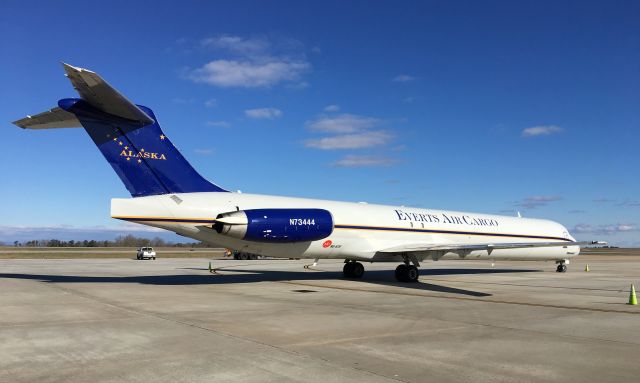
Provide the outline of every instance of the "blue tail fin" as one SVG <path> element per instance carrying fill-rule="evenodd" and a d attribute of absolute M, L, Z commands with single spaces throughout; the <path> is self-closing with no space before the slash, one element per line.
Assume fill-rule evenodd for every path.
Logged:
<path fill-rule="evenodd" d="M 63 63 L 65 74 L 81 97 L 60 100 L 57 108 L 13 122 L 18 126 L 27 129 L 42 129 L 83 126 L 130 192 L 133 197 L 174 193 L 203 192 L 224 192 L 225 190 L 204 179 L 184 158 L 163 133 L 152 111 L 148 108 L 134 104 L 93 71 Z"/>
<path fill-rule="evenodd" d="M 192 167 L 164 134 L 159 125 L 152 110 L 146 107 L 136 106 L 154 121 L 150 124 L 132 120 L 107 113 L 94 107 L 83 99 L 63 99 L 58 102 L 60 108 L 74 114 L 120 178 L 133 197 L 174 193 L 203 192 L 222 192 L 226 191 L 205 179 Z"/>

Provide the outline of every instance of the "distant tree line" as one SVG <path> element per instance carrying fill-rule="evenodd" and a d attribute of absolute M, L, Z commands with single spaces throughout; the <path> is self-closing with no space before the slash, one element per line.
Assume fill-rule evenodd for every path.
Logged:
<path fill-rule="evenodd" d="M 186 243 L 177 243 L 166 241 L 164 239 L 157 237 L 151 239 L 133 236 L 134 235 L 119 236 L 114 240 L 71 240 L 67 241 L 56 239 L 48 239 L 24 241 L 25 242 L 14 241 L 13 245 L 16 247 L 101 247 L 141 247 L 145 246 L 160 247 L 195 248 L 206 248 L 211 246 L 202 242 Z"/>

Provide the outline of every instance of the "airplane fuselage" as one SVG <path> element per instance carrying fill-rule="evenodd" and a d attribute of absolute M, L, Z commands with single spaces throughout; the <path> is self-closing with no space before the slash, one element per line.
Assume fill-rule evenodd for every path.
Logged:
<path fill-rule="evenodd" d="M 398 262 L 400 258 L 398 254 L 382 253 L 378 250 L 414 243 L 427 243 L 435 245 L 455 244 L 533 242 L 568 241 L 567 246 L 446 252 L 430 252 L 428 257 L 436 260 L 442 258 L 531 260 L 564 260 L 579 254 L 580 248 L 569 243 L 574 240 L 564 226 L 553 221 L 486 214 L 345 202 L 235 193 L 201 192 L 139 197 L 131 199 L 111 199 L 111 217 L 169 230 L 181 235 L 219 246 L 268 256 L 298 258 L 332 258 L 379 262 L 383 261 Z M 218 233 L 212 228 L 218 215 L 230 212 L 264 208 L 273 209 L 293 209 L 304 208 L 325 209 L 332 214 L 334 226 L 332 234 L 320 240 L 288 243 L 276 243 L 249 241 Z"/>

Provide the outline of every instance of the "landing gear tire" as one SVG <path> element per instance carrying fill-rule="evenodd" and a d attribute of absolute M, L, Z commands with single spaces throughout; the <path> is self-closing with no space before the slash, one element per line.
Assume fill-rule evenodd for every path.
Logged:
<path fill-rule="evenodd" d="M 344 277 L 352 279 L 357 279 L 362 278 L 363 275 L 365 270 L 363 265 L 359 262 L 346 262 L 343 268 Z"/>
<path fill-rule="evenodd" d="M 353 267 L 353 263 L 351 262 L 347 262 L 349 263 L 345 263 L 343 267 L 343 273 L 346 278 L 350 278 L 352 271 Z"/>
<path fill-rule="evenodd" d="M 413 283 L 418 281 L 419 277 L 419 271 L 416 266 L 412 265 L 401 264 L 396 268 L 395 273 L 395 277 L 398 281 L 402 282 L 406 282 Z"/>
<path fill-rule="evenodd" d="M 354 262 L 354 265 L 352 271 L 352 277 L 357 279 L 362 278 L 363 275 L 365 271 L 364 266 L 359 262 Z"/>
<path fill-rule="evenodd" d="M 417 267 L 413 265 L 407 267 L 407 281 L 411 283 L 414 283 L 418 281 L 419 277 L 419 271 Z"/>
<path fill-rule="evenodd" d="M 559 264 L 557 267 L 556 272 L 563 273 L 567 271 L 567 266 L 564 264 Z"/>
<path fill-rule="evenodd" d="M 398 266 L 395 271 L 395 279 L 401 282 L 405 282 L 406 271 L 407 267 L 405 264 L 402 264 Z"/>

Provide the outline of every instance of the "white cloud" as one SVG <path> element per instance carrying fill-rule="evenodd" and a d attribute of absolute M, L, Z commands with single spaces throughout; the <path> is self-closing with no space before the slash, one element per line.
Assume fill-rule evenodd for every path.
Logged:
<path fill-rule="evenodd" d="M 308 147 L 325 150 L 346 149 L 358 149 L 365 148 L 387 144 L 393 137 L 391 134 L 383 131 L 366 131 L 360 133 L 348 134 L 307 140 L 304 144 Z"/>
<path fill-rule="evenodd" d="M 400 74 L 393 78 L 392 81 L 397 82 L 410 82 L 415 80 L 416 78 L 410 75 L 404 74 Z"/>
<path fill-rule="evenodd" d="M 290 89 L 304 89 L 310 86 L 310 84 L 306 81 L 301 81 L 290 84 L 289 83 L 286 87 Z"/>
<path fill-rule="evenodd" d="M 206 64 L 202 67 L 191 72 L 189 78 L 196 82 L 201 82 L 222 87 L 268 87 L 281 82 L 294 82 L 300 79 L 301 75 L 311 67 L 307 62 L 297 62 L 275 61 L 259 63 L 246 61 L 226 60 L 216 60 Z"/>
<path fill-rule="evenodd" d="M 229 123 L 225 121 L 208 121 L 204 124 L 207 126 L 214 127 L 228 128 L 231 126 L 230 123 Z"/>
<path fill-rule="evenodd" d="M 145 236 L 160 236 L 171 235 L 166 230 L 143 225 L 126 222 L 112 226 L 97 225 L 99 226 L 78 226 L 61 224 L 57 225 L 39 225 L 27 226 L 17 225 L 13 226 L 7 225 L 0 225 L 0 241 L 5 241 L 12 242 L 16 240 L 21 241 L 48 239 L 75 240 L 90 239 L 94 239 L 98 240 L 115 238 L 119 235 L 131 234 Z"/>
<path fill-rule="evenodd" d="M 563 198 L 559 196 L 549 196 L 539 195 L 537 196 L 525 197 L 522 201 L 516 203 L 516 205 L 527 209 L 535 209 L 535 208 L 548 205 L 549 203 L 558 201 Z"/>
<path fill-rule="evenodd" d="M 201 149 L 194 149 L 194 152 L 197 154 L 205 156 L 208 156 L 213 154 L 213 150 L 208 148 L 203 148 Z"/>
<path fill-rule="evenodd" d="M 204 47 L 209 47 L 226 50 L 239 54 L 249 56 L 254 56 L 264 54 L 270 49 L 271 45 L 268 40 L 259 38 L 245 38 L 237 36 L 222 35 L 220 36 L 210 37 L 202 40 L 200 44 Z"/>
<path fill-rule="evenodd" d="M 216 99 L 209 99 L 204 102 L 204 106 L 208 108 L 212 108 L 217 106 L 218 104 Z"/>
<path fill-rule="evenodd" d="M 361 155 L 348 155 L 342 159 L 332 163 L 332 166 L 341 167 L 364 167 L 385 166 L 389 166 L 394 164 L 398 161 L 394 158 L 386 157 L 369 156 Z"/>
<path fill-rule="evenodd" d="M 39 225 L 30 226 L 24 225 L 20 226 L 0 225 L 0 237 L 5 238 L 21 235 L 27 235 L 31 234 L 41 236 L 33 239 L 40 239 L 44 236 L 51 235 L 60 232 L 83 234 L 100 233 L 111 232 L 115 233 L 126 232 L 164 232 L 163 229 L 132 223 L 124 223 L 116 226 L 91 226 L 81 227 L 63 224 L 59 225 Z"/>
<path fill-rule="evenodd" d="M 340 106 L 338 105 L 333 104 L 325 107 L 324 110 L 326 112 L 338 112 L 340 110 Z"/>
<path fill-rule="evenodd" d="M 349 114 L 342 114 L 335 116 L 321 116 L 315 120 L 307 121 L 305 124 L 307 128 L 313 131 L 329 133 L 351 133 L 360 132 L 373 127 L 381 123 L 381 120 L 371 117 Z"/>
<path fill-rule="evenodd" d="M 269 87 L 281 83 L 287 83 L 295 87 L 304 87 L 309 84 L 301 80 L 302 75 L 310 70 L 311 66 L 303 52 L 301 43 L 291 39 L 281 39 L 273 42 L 263 38 L 245 38 L 237 36 L 222 35 L 201 40 L 201 47 L 217 49 L 228 56 L 211 61 L 199 68 L 189 71 L 185 76 L 193 81 L 221 87 Z"/>
<path fill-rule="evenodd" d="M 544 125 L 540 126 L 536 126 L 524 129 L 521 134 L 522 137 L 532 137 L 539 136 L 550 135 L 562 132 L 564 130 L 560 127 L 555 125 Z"/>
<path fill-rule="evenodd" d="M 115 226 L 106 226 L 102 225 L 90 226 L 76 226 L 67 224 L 49 225 L 0 225 L 0 232 L 4 235 L 8 233 L 20 233 L 43 232 L 51 232 L 59 230 L 71 231 L 75 231 L 83 233 L 100 232 L 142 231 L 151 232 L 164 232 L 163 229 L 128 222 L 124 222 Z"/>
<path fill-rule="evenodd" d="M 636 225 L 632 223 L 616 223 L 618 224 L 597 225 L 583 224 L 579 224 L 575 225 L 571 231 L 577 233 L 584 233 L 607 234 L 611 234 L 625 232 L 630 232 L 639 231 Z"/>
<path fill-rule="evenodd" d="M 640 207 L 640 201 L 636 200 L 626 200 L 616 204 L 616 206 L 631 207 Z"/>
<path fill-rule="evenodd" d="M 194 99 L 190 98 L 188 99 L 177 97 L 176 97 L 171 100 L 171 101 L 176 104 L 186 104 L 193 103 Z"/>
<path fill-rule="evenodd" d="M 257 119 L 273 119 L 281 117 L 283 113 L 280 109 L 274 108 L 269 107 L 267 108 L 263 108 L 249 109 L 244 111 L 245 115 L 250 118 Z"/>

